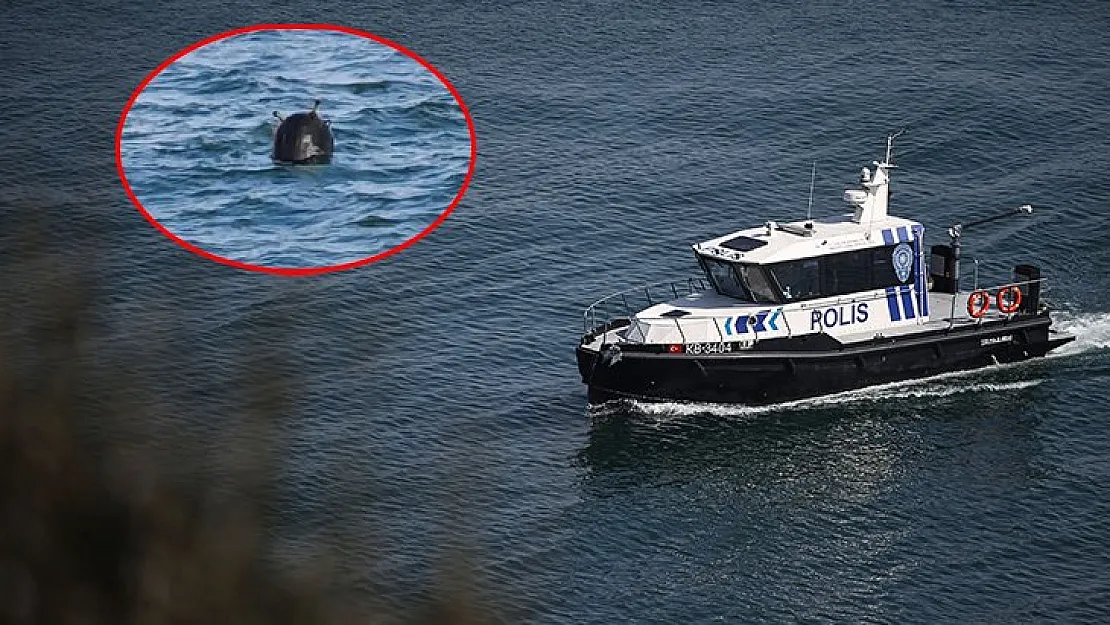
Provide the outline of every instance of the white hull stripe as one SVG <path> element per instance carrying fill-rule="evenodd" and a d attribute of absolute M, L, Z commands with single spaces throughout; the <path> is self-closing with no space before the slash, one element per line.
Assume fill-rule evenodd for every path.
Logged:
<path fill-rule="evenodd" d="M 915 298 L 914 297 L 911 286 L 906 285 L 899 287 L 901 303 L 903 308 L 904 316 L 907 319 L 911 319 L 915 318 L 916 314 Z"/>
<path fill-rule="evenodd" d="M 889 315 L 892 322 L 900 321 L 902 317 L 898 300 L 896 297 L 896 289 L 893 287 L 886 287 L 886 296 Z"/>
<path fill-rule="evenodd" d="M 906 285 L 898 287 L 886 287 L 886 296 L 889 314 L 892 322 L 913 319 L 918 315 L 915 303 L 916 298 L 913 287 Z"/>

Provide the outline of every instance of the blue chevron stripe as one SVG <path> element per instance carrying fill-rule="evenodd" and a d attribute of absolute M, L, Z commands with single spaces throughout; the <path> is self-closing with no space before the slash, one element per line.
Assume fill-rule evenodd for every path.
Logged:
<path fill-rule="evenodd" d="M 777 328 L 776 321 L 781 313 L 781 309 L 776 309 L 770 312 L 770 316 L 766 323 L 772 331 L 778 331 L 778 326 Z"/>
<path fill-rule="evenodd" d="M 737 334 L 743 334 L 748 332 L 748 328 L 749 324 L 748 322 L 749 318 L 748 315 L 742 315 L 737 317 L 734 323 L 734 328 Z"/>
<path fill-rule="evenodd" d="M 766 331 L 766 327 L 764 326 L 764 322 L 767 316 L 769 311 L 762 311 L 757 314 L 756 318 L 756 322 L 754 327 L 754 331 L 758 332 L 762 332 Z"/>
<path fill-rule="evenodd" d="M 889 246 L 894 244 L 894 239 L 893 232 L 889 229 L 883 229 L 882 232 L 885 245 Z"/>

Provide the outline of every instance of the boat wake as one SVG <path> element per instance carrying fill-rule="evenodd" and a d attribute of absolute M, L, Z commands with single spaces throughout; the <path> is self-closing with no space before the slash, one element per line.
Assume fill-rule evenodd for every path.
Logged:
<path fill-rule="evenodd" d="M 631 411 L 642 415 L 676 417 L 700 415 L 704 414 L 735 417 L 759 415 L 787 411 L 817 409 L 856 403 L 872 403 L 895 399 L 935 398 L 965 393 L 1015 391 L 1040 385 L 1044 379 L 1037 379 L 998 383 L 944 384 L 951 378 L 966 376 L 968 372 L 954 372 L 942 374 L 912 382 L 897 382 L 873 386 L 816 397 L 758 406 L 688 402 L 645 402 L 637 400 L 622 402 L 611 402 L 592 408 L 590 412 L 591 417 L 602 418 L 617 411 Z M 979 371 L 997 370 L 1001 367 L 990 367 Z"/>
<path fill-rule="evenodd" d="M 818 409 L 853 403 L 870 403 L 902 399 L 937 398 L 968 393 L 1015 391 L 1035 387 L 1046 380 L 1041 378 L 1004 382 L 979 382 L 972 379 L 1049 360 L 1068 358 L 1087 353 L 1110 349 L 1110 313 L 1077 313 L 1059 312 L 1054 320 L 1053 327 L 1076 336 L 1076 340 L 1053 352 L 1044 358 L 994 365 L 973 370 L 949 372 L 911 381 L 900 381 L 816 397 L 758 406 L 688 402 L 648 402 L 636 400 L 623 400 L 590 407 L 588 413 L 591 418 L 602 419 L 610 415 L 631 412 L 647 416 L 662 417 L 679 417 L 701 415 L 740 417 L 788 411 Z"/>
<path fill-rule="evenodd" d="M 1055 358 L 1083 353 L 1098 350 L 1110 349 L 1110 312 L 1098 313 L 1073 313 L 1065 311 L 1054 313 L 1053 327 L 1076 336 L 1076 340 L 1049 354 L 1048 358 Z"/>

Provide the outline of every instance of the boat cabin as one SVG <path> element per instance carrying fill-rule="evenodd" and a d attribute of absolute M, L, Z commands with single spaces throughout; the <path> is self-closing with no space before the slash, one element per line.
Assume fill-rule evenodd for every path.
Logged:
<path fill-rule="evenodd" d="M 813 333 L 849 334 L 878 333 L 893 326 L 927 322 L 929 305 L 924 262 L 923 226 L 915 221 L 887 215 L 889 162 L 875 162 L 875 171 L 863 168 L 860 179 L 861 189 L 848 189 L 843 197 L 855 212 L 827 219 L 783 223 L 767 222 L 762 226 L 738 231 L 694 245 L 695 257 L 713 289 L 649 307 L 633 316 L 626 337 L 633 341 L 658 343 L 727 342 L 794 336 Z"/>
<path fill-rule="evenodd" d="M 741 231 L 694 246 L 697 261 L 710 282 L 718 293 L 740 301 L 758 304 L 783 304 L 845 295 L 912 284 L 919 269 L 916 261 L 922 227 L 919 223 L 899 218 L 888 217 L 875 225 L 876 231 L 860 227 L 847 216 L 844 220 L 808 221 L 782 225 L 770 223 L 763 228 Z"/>

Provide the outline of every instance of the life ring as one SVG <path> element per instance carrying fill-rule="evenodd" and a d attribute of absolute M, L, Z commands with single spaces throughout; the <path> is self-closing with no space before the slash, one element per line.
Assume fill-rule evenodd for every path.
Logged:
<path fill-rule="evenodd" d="M 997 304 L 999 311 L 1005 314 L 1011 314 L 1017 312 L 1022 302 L 1022 293 L 1020 288 L 1015 285 L 1010 285 L 1000 290 L 997 295 Z"/>
<path fill-rule="evenodd" d="M 980 318 L 985 315 L 990 305 L 990 297 L 987 291 L 983 290 L 972 291 L 968 299 L 967 306 L 967 311 L 970 316 L 974 318 Z"/>

